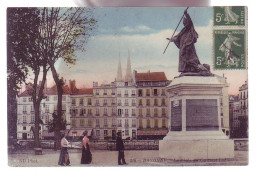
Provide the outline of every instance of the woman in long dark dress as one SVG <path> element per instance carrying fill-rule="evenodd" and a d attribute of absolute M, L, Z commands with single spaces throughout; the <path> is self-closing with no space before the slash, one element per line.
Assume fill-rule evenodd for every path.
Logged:
<path fill-rule="evenodd" d="M 81 164 L 90 164 L 92 160 L 92 155 L 90 151 L 89 145 L 88 142 L 89 144 L 89 139 L 87 137 L 87 132 L 86 130 L 83 134 L 84 136 L 82 142 L 83 144 L 82 149 L 82 153 Z"/>
<path fill-rule="evenodd" d="M 69 166 L 70 164 L 69 155 L 67 150 L 68 144 L 68 142 L 66 138 L 65 137 L 65 133 L 62 133 L 61 136 L 62 140 L 61 138 L 61 151 L 58 164 L 62 166 Z"/>

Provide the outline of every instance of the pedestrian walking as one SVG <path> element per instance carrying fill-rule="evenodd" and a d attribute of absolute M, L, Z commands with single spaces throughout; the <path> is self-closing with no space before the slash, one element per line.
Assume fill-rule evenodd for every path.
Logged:
<path fill-rule="evenodd" d="M 61 136 L 62 140 L 61 138 L 61 151 L 58 164 L 62 166 L 70 166 L 70 163 L 69 156 L 67 148 L 69 143 L 66 138 L 66 134 L 64 133 L 62 133 Z"/>
<path fill-rule="evenodd" d="M 87 138 L 88 133 L 86 130 L 84 133 L 83 131 L 84 138 L 83 136 L 82 142 L 83 146 L 82 147 L 82 151 L 81 164 L 90 164 L 92 161 L 92 154 L 91 154 L 89 145 L 89 141 L 88 136 Z"/>
<path fill-rule="evenodd" d="M 117 135 L 116 144 L 116 148 L 118 151 L 118 165 L 128 164 L 125 162 L 124 151 L 124 144 L 122 138 L 121 132 L 118 132 Z M 122 164 L 121 162 L 122 159 Z"/>

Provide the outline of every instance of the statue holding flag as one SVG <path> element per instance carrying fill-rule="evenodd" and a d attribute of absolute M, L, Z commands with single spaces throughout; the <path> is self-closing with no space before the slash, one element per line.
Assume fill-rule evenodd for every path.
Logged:
<path fill-rule="evenodd" d="M 184 15 L 182 16 L 183 20 L 184 27 L 183 28 L 176 36 L 172 36 L 172 38 L 167 38 L 170 42 L 174 42 L 175 44 L 179 49 L 179 62 L 178 71 L 182 73 L 181 76 L 184 75 L 202 75 L 207 76 L 212 75 L 210 72 L 210 66 L 207 64 L 201 64 L 198 57 L 196 52 L 195 45 L 194 45 L 197 41 L 198 37 L 198 33 L 195 31 L 193 23 L 188 13 L 187 12 L 188 7 L 184 12 Z M 175 30 L 176 31 L 177 27 Z"/>

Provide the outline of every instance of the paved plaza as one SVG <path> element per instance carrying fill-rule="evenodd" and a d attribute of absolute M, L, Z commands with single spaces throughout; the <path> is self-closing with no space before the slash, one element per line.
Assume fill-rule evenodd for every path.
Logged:
<path fill-rule="evenodd" d="M 123 166 L 131 167 L 142 166 L 240 166 L 248 164 L 248 151 L 235 151 L 235 157 L 232 159 L 208 160 L 180 161 L 169 159 L 163 159 L 159 157 L 159 150 L 145 150 L 143 151 L 125 151 L 126 160 L 128 164 Z M 34 155 L 33 150 L 29 150 L 17 152 L 18 153 L 9 154 L 9 158 L 8 162 L 9 166 L 34 167 L 52 167 L 57 166 L 60 151 L 47 150 L 43 149 L 43 155 Z M 77 166 L 75 167 L 84 166 L 117 166 L 117 157 L 118 153 L 117 151 L 113 151 L 93 150 L 92 153 L 93 159 L 92 164 L 88 165 L 80 165 L 81 154 L 81 150 L 71 149 L 69 151 L 71 166 Z"/>

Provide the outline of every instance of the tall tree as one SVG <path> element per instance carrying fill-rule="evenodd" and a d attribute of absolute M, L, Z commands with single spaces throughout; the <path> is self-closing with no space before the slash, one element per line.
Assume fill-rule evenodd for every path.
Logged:
<path fill-rule="evenodd" d="M 40 10 L 36 8 L 8 8 L 7 12 L 8 24 L 7 34 L 8 38 L 8 87 L 14 87 L 14 89 L 10 91 L 13 93 L 18 90 L 17 84 L 25 82 L 29 71 L 33 72 L 34 76 L 33 81 L 33 85 L 29 92 L 32 97 L 35 114 L 34 139 L 35 143 L 35 147 L 40 147 L 40 142 L 39 135 L 40 125 L 39 125 L 41 117 L 40 114 L 40 106 L 41 102 L 44 97 L 43 91 L 49 66 L 44 54 L 43 50 L 42 25 L 40 19 Z M 14 97 L 11 93 L 8 97 Z M 40 87 L 38 84 L 40 80 L 41 82 Z"/>
<path fill-rule="evenodd" d="M 41 32 L 43 39 L 43 46 L 45 58 L 48 62 L 51 69 L 53 78 L 56 84 L 58 96 L 56 124 L 54 129 L 55 133 L 55 138 L 57 147 L 60 147 L 60 131 L 64 128 L 62 118 L 62 98 L 64 81 L 59 75 L 55 67 L 55 64 L 59 59 L 64 61 L 69 64 L 75 64 L 76 60 L 75 56 L 76 51 L 85 51 L 85 45 L 90 37 L 93 33 L 95 27 L 96 21 L 92 18 L 92 14 L 93 10 L 85 8 L 43 8 L 41 14 L 41 23 L 43 28 Z"/>

